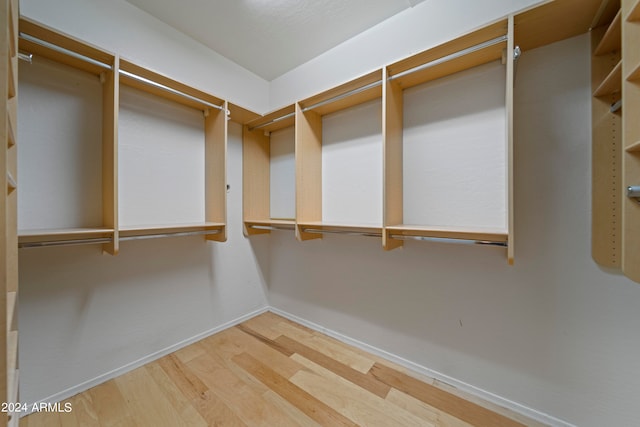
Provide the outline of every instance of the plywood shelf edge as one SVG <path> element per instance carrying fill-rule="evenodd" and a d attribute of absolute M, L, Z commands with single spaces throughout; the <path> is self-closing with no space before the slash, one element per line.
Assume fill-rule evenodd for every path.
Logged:
<path fill-rule="evenodd" d="M 596 89 L 593 94 L 594 98 L 595 97 L 605 96 L 613 94 L 620 93 L 622 88 L 622 61 L 619 61 L 613 69 L 601 83 Z"/>
<path fill-rule="evenodd" d="M 630 11 L 626 19 L 627 21 L 631 22 L 635 22 L 640 21 L 640 0 L 636 0 L 634 5 L 632 6 Z"/>
<path fill-rule="evenodd" d="M 630 153 L 640 153 L 640 141 L 636 141 L 636 142 L 632 144 L 626 148 L 626 151 Z"/>
<path fill-rule="evenodd" d="M 609 26 L 602 39 L 594 51 L 594 55 L 598 56 L 607 54 L 621 49 L 621 10 L 619 10 L 614 19 Z"/>
<path fill-rule="evenodd" d="M 457 227 L 435 226 L 409 225 L 404 224 L 400 225 L 389 226 L 385 228 L 390 234 L 392 239 L 394 235 L 404 236 L 427 237 L 437 238 L 454 239 L 473 240 L 500 243 L 508 243 L 508 231 L 500 229 L 473 227 Z"/>

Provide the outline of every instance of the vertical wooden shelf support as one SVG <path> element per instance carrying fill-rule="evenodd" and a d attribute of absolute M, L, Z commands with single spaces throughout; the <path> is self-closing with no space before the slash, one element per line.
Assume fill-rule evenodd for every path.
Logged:
<path fill-rule="evenodd" d="M 507 181 L 506 186 L 507 208 L 507 260 L 510 265 L 514 265 L 515 255 L 515 246 L 514 237 L 515 231 L 514 208 L 514 130 L 513 126 L 514 104 L 513 106 L 515 66 L 514 18 L 512 14 L 508 17 L 507 42 L 506 85 L 506 97 L 505 101 L 506 113 L 506 145 Z"/>
<path fill-rule="evenodd" d="M 384 165 L 383 172 L 384 176 L 383 195 L 384 204 L 383 215 L 383 248 L 388 251 L 403 246 L 403 241 L 391 238 L 387 226 L 402 224 L 403 220 L 403 89 L 398 83 L 389 79 L 389 73 L 386 67 L 383 71 L 384 82 L 383 89 L 383 136 L 384 154 L 383 159 Z"/>
<path fill-rule="evenodd" d="M 314 111 L 304 111 L 298 102 L 296 105 L 295 132 L 296 193 L 296 223 L 322 222 L 322 124 L 321 115 Z M 304 232 L 301 226 L 296 224 L 296 238 L 300 241 L 321 238 L 321 234 Z"/>
<path fill-rule="evenodd" d="M 247 227 L 246 222 L 250 220 L 270 218 L 270 137 L 261 129 L 250 130 L 250 126 L 246 125 L 243 128 L 243 231 L 245 236 L 260 234 L 269 234 L 270 230 Z"/>
<path fill-rule="evenodd" d="M 209 222 L 225 224 L 219 233 L 206 236 L 207 240 L 223 242 L 227 240 L 226 214 L 227 208 L 227 189 L 226 172 L 228 117 L 228 104 L 225 100 L 222 109 L 211 109 L 206 112 L 205 123 L 205 221 Z"/>
<path fill-rule="evenodd" d="M 113 230 L 113 240 L 109 243 L 103 244 L 103 250 L 112 255 L 117 255 L 119 248 L 118 221 L 118 139 L 119 83 L 119 57 L 116 56 L 112 65 L 112 70 L 103 73 L 101 77 L 103 84 L 103 122 L 102 161 L 103 167 L 102 176 L 103 212 L 103 223 L 105 227 Z"/>
<path fill-rule="evenodd" d="M 0 150 L 0 179 L 5 190 L 0 198 L 0 308 L 0 339 L 4 344 L 0 353 L 0 402 L 16 402 L 18 397 L 18 335 L 17 312 L 18 282 L 17 196 L 17 102 L 18 90 L 17 45 L 19 4 L 18 0 L 0 0 L 0 51 L 2 55 L 0 62 L 0 75 L 5 76 L 0 83 L 0 96 L 2 100 L 0 108 L 0 134 L 5 141 Z M 0 425 L 18 426 L 19 416 L 14 412 L 7 413 L 3 411 L 0 415 Z"/>
<path fill-rule="evenodd" d="M 625 150 L 622 155 L 622 231 L 622 270 L 625 275 L 636 282 L 640 282 L 640 201 L 636 198 L 627 197 L 626 192 L 627 187 L 640 185 L 640 157 L 636 151 L 625 151 L 640 141 L 640 127 L 638 123 L 638 115 L 640 111 L 640 81 L 637 77 L 640 66 L 640 6 L 639 0 L 621 0 L 622 18 L 622 55 L 623 59 L 622 80 L 622 137 Z"/>

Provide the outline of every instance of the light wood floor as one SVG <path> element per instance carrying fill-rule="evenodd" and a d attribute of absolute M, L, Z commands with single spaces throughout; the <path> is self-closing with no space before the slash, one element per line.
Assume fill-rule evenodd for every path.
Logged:
<path fill-rule="evenodd" d="M 271 313 L 266 313 L 237 326 L 224 331 L 68 399 L 73 409 L 68 413 L 35 413 L 23 418 L 19 424 L 23 427 L 48 426 L 267 426 L 271 427 L 298 426 L 443 426 L 447 427 L 540 425 L 508 411 L 474 399 L 435 381 L 410 375 L 401 367 L 323 335 Z"/>

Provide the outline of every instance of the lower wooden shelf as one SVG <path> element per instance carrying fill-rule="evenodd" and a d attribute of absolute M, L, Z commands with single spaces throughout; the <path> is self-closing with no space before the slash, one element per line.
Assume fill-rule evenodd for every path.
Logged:
<path fill-rule="evenodd" d="M 375 237 L 382 237 L 382 226 L 371 224 L 343 224 L 323 222 L 305 222 L 296 224 L 302 233 L 323 234 L 323 233 L 336 234 L 357 235 L 361 235 Z"/>
<path fill-rule="evenodd" d="M 407 237 L 426 238 L 467 240 L 481 243 L 498 244 L 506 246 L 508 242 L 508 232 L 502 229 L 462 227 L 431 226 L 402 224 L 398 225 L 384 227 L 390 238 L 403 238 Z"/>
<path fill-rule="evenodd" d="M 115 233 L 113 229 L 95 227 L 97 228 L 72 228 L 50 229 L 22 230 L 18 230 L 18 243 L 19 247 L 29 247 L 65 245 L 88 243 L 106 243 L 113 240 Z"/>
<path fill-rule="evenodd" d="M 295 230 L 296 226 L 296 222 L 295 219 L 278 219 L 271 218 L 267 219 L 257 219 L 247 220 L 243 223 L 249 235 L 256 234 L 262 234 L 267 233 L 273 230 Z"/>
<path fill-rule="evenodd" d="M 128 226 L 121 226 L 119 229 L 119 240 L 122 241 L 148 238 L 175 237 L 191 235 L 213 235 L 221 233 L 225 227 L 225 223 L 207 222 L 201 223 L 171 224 L 142 225 Z"/>

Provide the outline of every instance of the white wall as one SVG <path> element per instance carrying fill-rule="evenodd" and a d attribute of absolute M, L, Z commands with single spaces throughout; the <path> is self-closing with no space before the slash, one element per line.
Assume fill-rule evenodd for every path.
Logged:
<path fill-rule="evenodd" d="M 270 110 L 292 103 L 378 69 L 386 65 L 447 41 L 494 21 L 539 3 L 543 0 L 429 0 L 403 11 L 332 49 L 273 80 L 270 85 Z"/>
<path fill-rule="evenodd" d="M 590 258 L 590 88 L 588 35 L 524 53 L 518 65 L 516 80 L 515 177 L 516 259 L 513 268 L 507 265 L 504 249 L 407 241 L 402 249 L 384 253 L 378 239 L 326 235 L 321 241 L 295 242 L 288 233 L 274 233 L 269 237 L 252 237 L 254 245 L 269 239 L 270 273 L 268 283 L 270 303 L 275 307 L 418 364 L 562 420 L 581 426 L 634 426 L 640 416 L 637 398 L 640 393 L 640 341 L 636 340 L 640 324 L 640 286 L 619 275 L 604 273 Z"/>
<path fill-rule="evenodd" d="M 123 0 L 20 0 L 21 14 L 101 48 L 118 54 L 124 58 L 241 106 L 257 112 L 263 112 L 269 109 L 269 85 L 266 81 Z"/>

